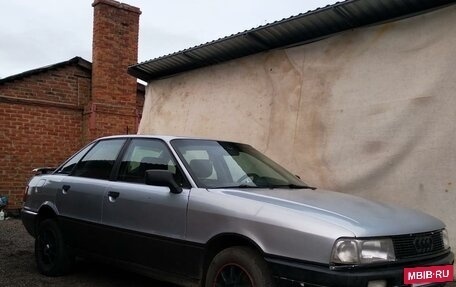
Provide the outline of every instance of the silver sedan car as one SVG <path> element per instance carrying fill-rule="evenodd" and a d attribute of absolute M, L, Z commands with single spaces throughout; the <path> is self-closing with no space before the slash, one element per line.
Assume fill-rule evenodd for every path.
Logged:
<path fill-rule="evenodd" d="M 310 286 L 367 287 L 408 286 L 442 286 L 452 278 L 454 256 L 451 251 L 445 225 L 438 219 L 418 211 L 379 203 L 341 193 L 311 187 L 249 145 L 231 142 L 179 137 L 126 135 L 100 138 L 86 146 L 57 168 L 39 168 L 25 190 L 22 220 L 29 233 L 35 237 L 35 254 L 38 271 L 45 275 L 56 276 L 69 272 L 76 256 L 88 257 L 113 263 L 132 270 L 164 280 L 187 286 L 225 287 Z"/>

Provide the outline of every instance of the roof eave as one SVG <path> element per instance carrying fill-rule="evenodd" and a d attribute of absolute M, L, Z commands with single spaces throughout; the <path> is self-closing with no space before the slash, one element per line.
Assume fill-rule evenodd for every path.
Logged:
<path fill-rule="evenodd" d="M 435 0 L 431 1 L 413 0 L 346 0 L 311 11 L 245 31 L 161 57 L 133 65 L 128 68 L 129 74 L 147 82 L 172 76 L 187 71 L 224 62 L 274 49 L 300 45 L 317 41 L 354 28 L 379 24 L 409 17 L 454 4 L 456 0 Z"/>

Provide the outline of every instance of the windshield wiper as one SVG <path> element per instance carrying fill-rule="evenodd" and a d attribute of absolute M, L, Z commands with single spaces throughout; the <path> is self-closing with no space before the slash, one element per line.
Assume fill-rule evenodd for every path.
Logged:
<path fill-rule="evenodd" d="M 259 186 L 243 184 L 239 185 L 225 186 L 218 187 L 220 186 L 214 187 L 209 187 L 212 188 L 216 189 L 231 188 L 264 188 L 260 186 Z"/>
<path fill-rule="evenodd" d="M 309 189 L 314 190 L 318 188 L 310 186 L 305 185 L 289 184 L 285 184 L 287 185 L 272 185 L 272 188 L 283 188 L 283 187 L 287 188 L 287 187 L 291 189 Z"/>
<path fill-rule="evenodd" d="M 282 185 L 266 184 L 268 185 L 261 185 L 255 186 L 257 185 L 252 185 L 240 184 L 242 185 L 238 185 L 215 187 L 209 187 L 215 189 L 234 188 L 266 188 L 270 189 L 279 188 L 301 189 L 309 189 L 314 190 L 317 188 L 305 185 L 288 184 Z"/>

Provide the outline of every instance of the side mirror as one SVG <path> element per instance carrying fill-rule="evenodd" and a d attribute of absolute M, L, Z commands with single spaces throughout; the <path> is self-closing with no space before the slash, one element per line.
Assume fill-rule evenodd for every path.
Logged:
<path fill-rule="evenodd" d="M 145 181 L 146 184 L 148 185 L 165 186 L 170 188 L 170 192 L 176 194 L 178 194 L 182 192 L 182 187 L 179 186 L 174 179 L 173 173 L 167 170 L 146 170 Z"/>

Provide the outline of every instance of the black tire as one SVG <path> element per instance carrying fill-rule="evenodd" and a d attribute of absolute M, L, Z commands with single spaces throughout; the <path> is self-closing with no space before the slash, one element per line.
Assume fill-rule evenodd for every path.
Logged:
<path fill-rule="evenodd" d="M 235 246 L 223 250 L 214 257 L 208 268 L 204 287 L 273 287 L 274 284 L 266 263 L 259 253 L 250 248 L 241 246 Z"/>
<path fill-rule="evenodd" d="M 40 273 L 47 276 L 59 276 L 68 273 L 73 265 L 74 261 L 74 257 L 65 244 L 63 238 L 62 234 L 55 220 L 48 219 L 41 222 L 38 227 L 37 236 L 35 240 L 35 256 L 37 267 Z"/>

